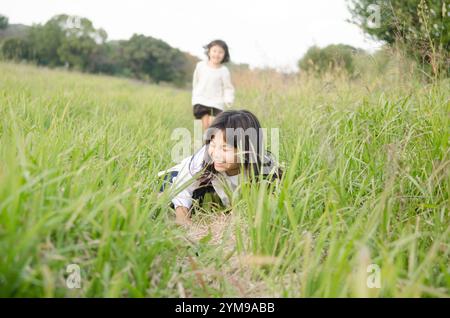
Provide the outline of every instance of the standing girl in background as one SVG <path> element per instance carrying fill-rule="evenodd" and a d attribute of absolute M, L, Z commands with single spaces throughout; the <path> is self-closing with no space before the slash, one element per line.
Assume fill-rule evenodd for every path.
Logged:
<path fill-rule="evenodd" d="M 204 131 L 208 128 L 214 119 L 214 117 L 224 110 L 225 107 L 230 107 L 234 100 L 234 88 L 231 82 L 230 73 L 227 67 L 223 64 L 229 62 L 230 56 L 227 44 L 221 40 L 214 40 L 205 46 L 206 54 L 209 60 L 197 62 L 193 77 L 193 82 L 192 101 L 194 118 L 202 120 L 202 126 Z"/>

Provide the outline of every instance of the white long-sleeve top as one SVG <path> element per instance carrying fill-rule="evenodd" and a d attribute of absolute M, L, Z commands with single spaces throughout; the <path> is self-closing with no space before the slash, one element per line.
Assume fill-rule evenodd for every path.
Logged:
<path fill-rule="evenodd" d="M 177 165 L 165 171 L 161 172 L 161 174 L 171 171 L 178 171 L 178 175 L 174 177 L 171 189 L 174 193 L 174 197 L 172 200 L 174 207 L 183 206 L 189 209 L 192 205 L 192 197 L 195 189 L 199 188 L 200 184 L 197 177 L 202 173 L 203 165 L 203 161 L 205 158 L 207 145 L 205 145 L 198 151 L 195 154 L 184 159 Z M 229 206 L 231 201 L 232 194 L 239 184 L 240 174 L 232 176 L 230 176 L 225 173 L 220 172 L 211 180 L 211 184 L 225 206 Z"/>
<path fill-rule="evenodd" d="M 157 176 L 161 176 L 169 172 L 174 171 L 178 172 L 177 176 L 173 178 L 170 189 L 173 193 L 172 203 L 176 209 L 179 205 L 190 209 L 193 199 L 192 197 L 195 190 L 200 187 L 200 182 L 197 178 L 203 173 L 203 163 L 205 159 L 208 163 L 211 160 L 207 152 L 207 145 L 205 145 L 193 155 L 185 158 L 178 164 L 171 168 L 164 171 L 159 172 Z M 234 193 L 241 182 L 249 178 L 247 170 L 244 173 L 230 176 L 224 172 L 217 172 L 211 181 L 212 186 L 225 206 L 229 206 Z M 266 153 L 263 160 L 264 164 L 262 170 L 265 175 L 273 175 L 277 170 L 279 166 L 272 156 Z"/>
<path fill-rule="evenodd" d="M 234 95 L 235 91 L 231 81 L 230 73 L 228 69 L 225 65 L 221 65 L 220 67 L 216 68 L 209 66 L 207 61 L 199 61 L 196 66 L 193 77 L 192 105 L 199 104 L 206 106 L 213 107 L 223 110 L 234 102 Z"/>

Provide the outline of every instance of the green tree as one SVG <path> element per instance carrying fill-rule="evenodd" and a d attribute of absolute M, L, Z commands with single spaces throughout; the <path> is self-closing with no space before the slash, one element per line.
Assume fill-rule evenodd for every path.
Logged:
<path fill-rule="evenodd" d="M 56 66 L 63 64 L 58 53 L 58 50 L 65 39 L 65 33 L 55 20 L 50 20 L 43 25 L 39 24 L 33 25 L 30 29 L 27 36 L 31 48 L 30 59 L 41 65 Z"/>
<path fill-rule="evenodd" d="M 105 31 L 101 29 L 95 29 L 91 21 L 85 18 L 61 14 L 53 17 L 43 25 L 33 25 L 28 34 L 28 40 L 32 49 L 31 58 L 39 64 L 43 65 L 56 66 L 65 65 L 71 68 L 86 70 L 89 68 L 92 55 L 99 51 L 98 47 L 106 41 L 107 35 Z"/>
<path fill-rule="evenodd" d="M 380 40 L 391 45 L 396 44 L 405 49 L 408 54 L 420 62 L 426 69 L 435 75 L 448 72 L 450 60 L 450 19 L 449 15 L 450 3 L 440 0 L 380 0 L 376 2 L 372 0 L 349 0 L 349 9 L 352 14 L 352 22 L 361 27 L 363 31 L 375 39 Z"/>
<path fill-rule="evenodd" d="M 26 60 L 30 58 L 30 46 L 29 42 L 25 39 L 19 38 L 10 38 L 5 40 L 2 44 L 1 49 L 1 54 L 3 58 L 14 60 Z"/>
<path fill-rule="evenodd" d="M 64 33 L 64 38 L 60 46 L 57 51 L 60 59 L 64 64 L 72 68 L 76 68 L 82 70 L 87 70 L 89 66 L 91 58 L 94 53 L 100 53 L 99 46 L 106 42 L 107 34 L 103 29 L 95 29 L 92 22 L 85 18 L 74 16 L 60 15 L 53 18 L 52 20 L 60 26 Z"/>
<path fill-rule="evenodd" d="M 110 41 L 97 46 L 91 53 L 89 61 L 87 65 L 86 71 L 94 73 L 101 73 L 118 75 L 122 75 L 122 67 L 120 59 L 119 60 L 118 43 L 115 41 Z"/>
<path fill-rule="evenodd" d="M 8 27 L 9 21 L 8 17 L 5 16 L 0 14 L 0 30 L 6 29 Z"/>
<path fill-rule="evenodd" d="M 129 70 L 134 77 L 146 80 L 152 80 L 157 83 L 161 81 L 174 82 L 180 85 L 186 80 L 187 75 L 186 73 L 188 60 L 182 52 L 173 48 L 162 40 L 142 35 L 134 34 L 130 40 L 121 43 L 121 51 L 124 69 Z"/>
<path fill-rule="evenodd" d="M 354 64 L 353 57 L 355 54 L 362 53 L 362 51 L 348 45 L 340 44 L 333 44 L 323 48 L 315 46 L 310 47 L 303 57 L 299 60 L 298 65 L 301 70 L 307 72 L 322 75 L 327 72 L 333 71 L 342 70 L 352 75 L 354 71 Z"/>

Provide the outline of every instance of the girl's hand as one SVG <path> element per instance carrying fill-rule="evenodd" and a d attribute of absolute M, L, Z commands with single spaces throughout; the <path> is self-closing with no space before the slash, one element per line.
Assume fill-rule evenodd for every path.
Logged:
<path fill-rule="evenodd" d="M 178 206 L 175 211 L 176 213 L 176 218 L 175 222 L 177 225 L 186 226 L 192 225 L 192 221 L 191 221 L 188 208 L 182 206 Z"/>

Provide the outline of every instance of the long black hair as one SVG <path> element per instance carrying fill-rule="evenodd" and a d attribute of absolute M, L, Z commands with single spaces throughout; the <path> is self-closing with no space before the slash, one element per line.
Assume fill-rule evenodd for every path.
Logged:
<path fill-rule="evenodd" d="M 219 130 L 222 132 L 226 143 L 239 150 L 238 161 L 248 173 L 248 176 L 257 178 L 261 177 L 268 177 L 271 181 L 281 178 L 282 172 L 272 155 L 264 149 L 263 136 L 263 132 L 259 121 L 255 115 L 249 111 L 245 110 L 227 110 L 219 114 L 207 130 L 205 144 L 207 150 L 211 141 Z M 209 184 L 213 176 L 218 173 L 215 169 L 212 160 L 209 156 L 208 150 L 206 151 L 202 165 L 203 171 L 199 179 L 201 185 Z"/>

